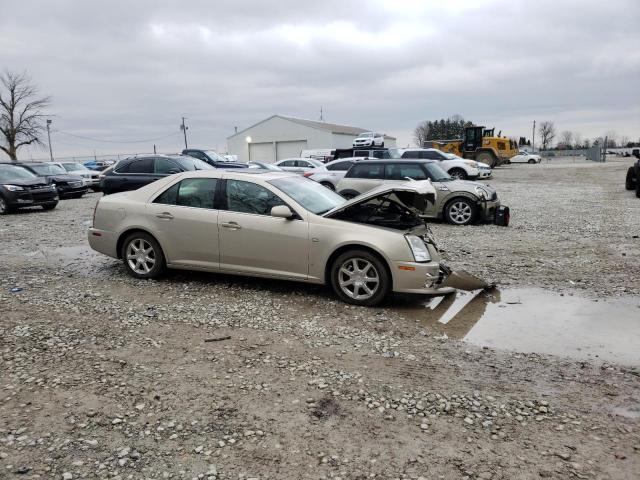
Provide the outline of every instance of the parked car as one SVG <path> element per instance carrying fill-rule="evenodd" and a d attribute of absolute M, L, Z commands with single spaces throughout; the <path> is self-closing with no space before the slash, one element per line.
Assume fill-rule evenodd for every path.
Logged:
<path fill-rule="evenodd" d="M 626 175 L 625 186 L 626 190 L 634 190 L 635 188 L 637 198 L 640 198 L 640 152 L 638 153 L 634 152 L 634 156 L 636 157 L 636 160 L 632 166 L 628 170 Z"/>
<path fill-rule="evenodd" d="M 311 179 L 332 190 L 336 189 L 337 184 L 356 161 L 367 159 L 368 158 L 355 157 L 353 158 L 342 158 L 325 164 L 307 171 L 303 175 L 306 177 Z"/>
<path fill-rule="evenodd" d="M 48 162 L 38 163 L 25 163 L 16 163 L 29 170 L 37 176 L 42 177 L 50 184 L 56 187 L 60 199 L 73 198 L 81 198 L 88 190 L 88 186 L 80 176 L 68 174 L 64 168 L 57 164 Z"/>
<path fill-rule="evenodd" d="M 55 186 L 48 183 L 46 179 L 39 177 L 30 171 L 20 166 L 14 164 L 0 163 L 0 214 L 8 214 L 20 208 L 40 206 L 47 211 L 56 207 L 59 198 Z"/>
<path fill-rule="evenodd" d="M 192 149 L 186 149 L 182 151 L 182 155 L 187 155 L 198 159 L 210 165 L 215 168 L 247 168 L 248 164 L 235 161 L 231 161 L 212 150 Z"/>
<path fill-rule="evenodd" d="M 520 163 L 537 164 L 541 163 L 542 159 L 540 155 L 534 154 L 524 151 L 519 151 L 519 153 L 509 159 L 508 163 Z"/>
<path fill-rule="evenodd" d="M 426 218 L 444 219 L 453 225 L 466 225 L 481 221 L 496 221 L 496 213 L 500 214 L 498 224 L 508 224 L 510 212 L 501 209 L 496 190 L 487 185 L 469 181 L 457 180 L 448 175 L 434 160 L 368 160 L 355 163 L 338 183 L 336 191 L 346 198 L 353 198 L 381 185 L 396 185 L 409 179 L 416 180 L 430 180 L 437 189 L 437 197 L 435 202 L 426 206 L 422 214 Z"/>
<path fill-rule="evenodd" d="M 408 159 L 428 159 L 438 161 L 441 168 L 454 178 L 461 180 L 474 180 L 480 177 L 480 168 L 478 162 L 473 160 L 463 159 L 453 154 L 449 154 L 433 148 L 406 148 L 397 150 L 401 158 Z"/>
<path fill-rule="evenodd" d="M 57 165 L 61 166 L 68 173 L 82 177 L 86 185 L 94 191 L 99 191 L 100 172 L 90 169 L 86 167 L 82 164 L 77 162 L 53 162 Z"/>
<path fill-rule="evenodd" d="M 356 137 L 352 143 L 353 147 L 373 147 L 377 146 L 384 147 L 384 135 L 379 133 L 371 132 L 363 132 Z"/>
<path fill-rule="evenodd" d="M 302 174 L 310 169 L 319 167 L 323 165 L 321 161 L 310 158 L 287 158 L 274 163 L 275 165 L 280 168 L 284 171 L 297 173 Z"/>
<path fill-rule="evenodd" d="M 248 164 L 248 168 L 251 169 L 261 169 L 275 171 L 283 171 L 281 168 L 271 163 L 261 162 L 249 162 Z"/>
<path fill-rule="evenodd" d="M 104 160 L 100 161 L 91 160 L 83 163 L 83 165 L 89 169 L 94 170 L 99 172 L 104 170 L 109 167 L 114 165 L 117 162 L 114 160 Z"/>
<path fill-rule="evenodd" d="M 191 156 L 177 155 L 154 155 L 152 156 L 140 156 L 128 158 L 120 161 L 111 169 L 104 172 L 104 176 L 101 177 L 100 186 L 105 195 L 125 191 L 134 190 L 167 176 L 187 171 L 206 170 L 214 168 L 209 164 Z"/>
<path fill-rule="evenodd" d="M 360 147 L 358 148 L 346 148 L 333 150 L 333 159 L 360 157 L 369 157 L 381 159 L 395 158 L 399 158 L 399 155 L 395 149 L 390 149 L 378 147 Z"/>
<path fill-rule="evenodd" d="M 325 163 L 334 159 L 335 149 L 327 148 L 329 149 L 306 149 L 301 151 L 300 157 L 305 158 L 312 158 L 320 161 Z"/>
<path fill-rule="evenodd" d="M 349 201 L 313 181 L 291 173 L 253 170 L 220 171 L 215 169 L 197 172 L 191 171 L 161 179 L 136 191 L 102 197 L 95 207 L 93 224 L 88 233 L 90 247 L 110 257 L 121 259 L 129 274 L 140 279 L 158 278 L 166 268 L 191 269 L 331 285 L 336 294 L 345 302 L 364 306 L 379 304 L 391 291 L 418 294 L 442 294 L 450 292 L 462 276 L 469 280 L 469 274 L 452 271 L 443 265 L 436 245 L 423 219 L 415 213 L 416 208 L 434 200 L 435 190 L 429 182 L 405 182 L 381 187 Z M 460 283 L 464 289 L 483 288 L 487 284 L 477 279 Z"/>

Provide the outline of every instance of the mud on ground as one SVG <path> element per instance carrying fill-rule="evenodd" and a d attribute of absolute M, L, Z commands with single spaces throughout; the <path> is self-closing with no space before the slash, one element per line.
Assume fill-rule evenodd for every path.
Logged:
<path fill-rule="evenodd" d="M 0 305 L 0 478 L 161 478 L 362 479 L 366 478 L 523 479 L 539 478 L 636 479 L 640 470 L 640 372 L 637 367 L 477 347 L 447 338 L 398 306 L 420 301 L 394 298 L 381 308 L 369 309 L 344 306 L 323 287 L 204 274 L 174 273 L 158 282 L 140 282 L 127 277 L 117 262 L 86 251 L 85 232 L 97 194 L 80 200 L 63 201 L 54 212 L 35 211 L 0 218 Z M 557 162 L 549 165 L 516 165 L 498 169 L 492 181 L 504 202 L 512 207 L 512 226 L 506 229 L 489 225 L 459 228 L 440 224 L 433 227 L 451 262 L 509 287 L 542 287 L 597 299 L 640 292 L 640 202 L 623 189 L 625 163 L 598 164 Z M 205 339 L 227 337 L 231 339 L 205 343 Z"/>

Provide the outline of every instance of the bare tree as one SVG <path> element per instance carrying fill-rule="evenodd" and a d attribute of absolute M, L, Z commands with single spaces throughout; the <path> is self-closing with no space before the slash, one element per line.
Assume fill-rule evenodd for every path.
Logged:
<path fill-rule="evenodd" d="M 42 144 L 42 137 L 44 133 L 43 120 L 43 110 L 50 105 L 50 99 L 46 97 L 39 97 L 39 93 L 37 88 L 26 73 L 18 74 L 6 70 L 0 77 L 0 150 L 4 151 L 12 161 L 17 161 L 17 152 L 20 147 L 33 144 Z"/>
<path fill-rule="evenodd" d="M 581 148 L 583 145 L 582 135 L 578 132 L 573 132 L 573 141 L 576 148 Z"/>
<path fill-rule="evenodd" d="M 540 123 L 538 130 L 541 138 L 542 150 L 547 150 L 551 146 L 556 134 L 554 123 L 550 121 L 545 121 Z"/>
<path fill-rule="evenodd" d="M 570 131 L 566 130 L 560 133 L 560 143 L 564 149 L 569 149 L 572 147 L 573 143 L 573 133 Z"/>
<path fill-rule="evenodd" d="M 414 138 L 415 144 L 419 147 L 423 147 L 425 140 L 426 142 L 428 137 L 429 131 L 429 126 L 427 121 L 423 121 L 417 125 L 414 131 Z"/>
<path fill-rule="evenodd" d="M 627 136 L 623 135 L 622 137 L 621 135 L 620 141 L 619 143 L 620 147 L 627 147 L 627 146 L 630 142 L 630 138 Z"/>

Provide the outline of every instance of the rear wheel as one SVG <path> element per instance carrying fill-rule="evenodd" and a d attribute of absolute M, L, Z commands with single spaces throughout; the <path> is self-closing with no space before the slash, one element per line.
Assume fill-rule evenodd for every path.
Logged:
<path fill-rule="evenodd" d="M 495 168 L 495 167 L 497 163 L 496 159 L 492 153 L 484 151 L 477 154 L 475 158 L 476 161 L 479 162 L 488 164 L 491 168 Z"/>
<path fill-rule="evenodd" d="M 59 202 L 52 202 L 44 204 L 43 203 L 42 208 L 45 210 L 50 210 L 55 209 L 58 203 Z"/>
<path fill-rule="evenodd" d="M 444 214 L 447 221 L 452 224 L 457 225 L 468 225 L 474 222 L 476 215 L 476 205 L 471 200 L 464 198 L 456 198 L 449 202 L 445 207 Z"/>
<path fill-rule="evenodd" d="M 149 234 L 142 232 L 135 232 L 127 237 L 123 243 L 121 255 L 124 264 L 129 274 L 136 278 L 147 279 L 158 278 L 164 271 L 166 267 L 165 257 L 161 248 L 157 241 Z"/>
<path fill-rule="evenodd" d="M 6 200 L 1 196 L 0 197 L 0 215 L 8 214 L 13 212 L 14 208 L 10 206 Z"/>
<path fill-rule="evenodd" d="M 356 197 L 357 195 L 358 194 L 348 191 L 344 191 L 339 193 L 342 197 L 348 200 Z"/>
<path fill-rule="evenodd" d="M 320 182 L 322 186 L 323 186 L 333 191 L 335 191 L 335 188 L 333 184 L 325 181 L 326 182 Z"/>
<path fill-rule="evenodd" d="M 535 159 L 529 159 L 528 162 L 530 164 L 535 164 L 537 163 Z"/>
<path fill-rule="evenodd" d="M 365 250 L 354 249 L 341 254 L 334 262 L 331 268 L 331 284 L 337 295 L 344 301 L 351 304 L 362 306 L 373 306 L 378 304 L 384 299 L 391 289 L 391 282 L 389 273 L 383 262 L 375 255 Z"/>
<path fill-rule="evenodd" d="M 466 171 L 460 168 L 453 168 L 448 172 L 450 176 L 456 179 L 461 180 L 466 180 L 468 177 Z"/>
<path fill-rule="evenodd" d="M 633 190 L 636 186 L 638 179 L 635 178 L 634 171 L 634 167 L 629 167 L 629 168 L 626 175 L 625 185 L 625 189 L 628 190 Z"/>

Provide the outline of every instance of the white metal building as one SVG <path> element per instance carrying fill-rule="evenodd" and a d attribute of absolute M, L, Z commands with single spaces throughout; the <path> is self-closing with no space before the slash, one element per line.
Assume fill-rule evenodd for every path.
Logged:
<path fill-rule="evenodd" d="M 261 161 L 271 163 L 281 159 L 299 156 L 301 151 L 307 149 L 336 148 L 350 148 L 354 139 L 361 133 L 371 130 L 348 126 L 295 118 L 278 115 L 274 115 L 227 138 L 228 150 L 230 154 L 237 155 L 240 161 Z M 396 139 L 385 135 L 385 147 L 395 147 Z"/>

